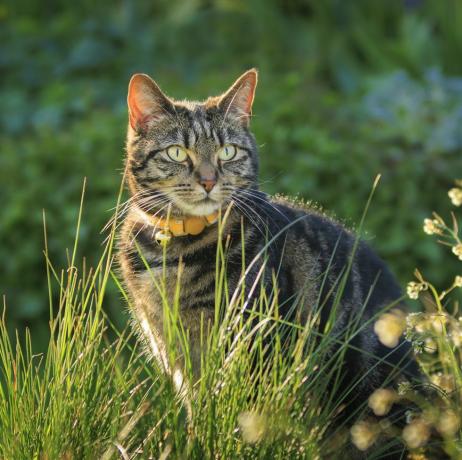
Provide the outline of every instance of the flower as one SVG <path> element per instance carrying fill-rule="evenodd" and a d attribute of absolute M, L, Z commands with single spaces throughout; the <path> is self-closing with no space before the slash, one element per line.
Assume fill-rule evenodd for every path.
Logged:
<path fill-rule="evenodd" d="M 409 329 L 418 333 L 421 334 L 425 333 L 431 326 L 429 323 L 427 314 L 421 312 L 419 313 L 412 313 L 408 314 L 406 318 L 408 329 Z"/>
<path fill-rule="evenodd" d="M 427 337 L 424 341 L 424 348 L 425 352 L 432 354 L 436 352 L 438 348 L 436 341 L 431 337 Z"/>
<path fill-rule="evenodd" d="M 405 315 L 399 310 L 394 309 L 387 313 L 381 315 L 374 325 L 374 331 L 377 335 L 381 343 L 390 348 L 397 347 L 400 338 L 406 327 Z"/>
<path fill-rule="evenodd" d="M 452 436 L 459 430 L 460 426 L 460 418 L 453 410 L 449 410 L 442 413 L 439 419 L 436 424 L 437 430 L 444 436 Z"/>
<path fill-rule="evenodd" d="M 453 188 L 449 190 L 448 195 L 453 205 L 457 206 L 461 206 L 462 204 L 462 189 L 460 188 Z"/>
<path fill-rule="evenodd" d="M 458 275 L 457 275 L 454 280 L 453 285 L 456 287 L 462 287 L 462 276 Z"/>
<path fill-rule="evenodd" d="M 368 449 L 375 441 L 379 433 L 379 429 L 376 423 L 364 421 L 360 421 L 353 425 L 350 431 L 353 443 L 359 450 L 364 451 Z"/>
<path fill-rule="evenodd" d="M 412 452 L 407 455 L 407 460 L 429 460 L 429 459 L 424 453 L 420 452 Z"/>
<path fill-rule="evenodd" d="M 433 329 L 436 333 L 442 334 L 444 331 L 445 326 L 448 322 L 448 318 L 442 314 L 435 314 L 430 316 L 431 325 Z"/>
<path fill-rule="evenodd" d="M 387 414 L 391 408 L 393 404 L 397 399 L 397 395 L 393 390 L 385 388 L 381 388 L 374 391 L 367 401 L 369 406 L 377 416 L 382 416 Z"/>
<path fill-rule="evenodd" d="M 462 345 L 462 331 L 459 326 L 454 326 L 456 327 L 453 327 L 449 336 L 451 339 L 454 345 L 454 346 L 459 347 Z"/>
<path fill-rule="evenodd" d="M 441 228 L 439 226 L 439 222 L 435 219 L 431 219 L 428 218 L 424 219 L 424 224 L 423 229 L 426 234 L 430 235 L 437 234 L 441 234 L 442 232 Z"/>
<path fill-rule="evenodd" d="M 408 283 L 407 288 L 407 294 L 410 299 L 418 299 L 419 295 L 420 292 L 428 289 L 428 287 L 426 283 L 420 282 L 415 282 L 413 281 Z"/>
<path fill-rule="evenodd" d="M 407 294 L 409 298 L 413 299 L 417 299 L 419 295 L 420 290 L 420 283 L 414 282 L 409 282 L 407 286 Z"/>
<path fill-rule="evenodd" d="M 408 394 L 413 391 L 412 385 L 410 381 L 406 380 L 401 380 L 403 381 L 398 382 L 398 385 L 397 392 L 399 396 L 405 396 Z"/>
<path fill-rule="evenodd" d="M 439 372 L 430 376 L 431 382 L 438 387 L 447 393 L 452 393 L 456 389 L 456 385 L 455 381 L 454 376 L 449 374 L 444 374 Z"/>
<path fill-rule="evenodd" d="M 452 247 L 452 251 L 461 261 L 462 259 L 462 243 L 458 243 L 458 244 Z"/>
<path fill-rule="evenodd" d="M 238 415 L 238 423 L 239 423 L 244 441 L 249 443 L 254 444 L 260 441 L 264 434 L 266 429 L 266 425 L 265 418 L 261 415 L 254 412 L 244 412 Z"/>
<path fill-rule="evenodd" d="M 404 429 L 402 433 L 403 438 L 406 443 L 411 449 L 415 449 L 420 447 L 426 444 L 430 435 L 430 430 L 428 424 L 424 420 L 420 419 L 415 419 L 408 425 Z"/>

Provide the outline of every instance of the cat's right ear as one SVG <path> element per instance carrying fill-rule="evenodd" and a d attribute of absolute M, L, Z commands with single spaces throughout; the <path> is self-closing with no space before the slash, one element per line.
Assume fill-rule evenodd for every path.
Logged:
<path fill-rule="evenodd" d="M 159 119 L 171 113 L 173 106 L 172 102 L 164 94 L 156 83 L 146 74 L 134 74 L 129 83 L 127 100 L 129 113 L 129 121 L 132 128 L 136 131 L 143 130 L 148 122 L 151 120 Z"/>

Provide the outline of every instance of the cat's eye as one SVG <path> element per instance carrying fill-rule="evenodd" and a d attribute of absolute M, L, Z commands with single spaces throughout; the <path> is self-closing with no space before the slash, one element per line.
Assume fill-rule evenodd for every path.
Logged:
<path fill-rule="evenodd" d="M 231 160 L 235 157 L 237 152 L 237 148 L 235 146 L 231 145 L 225 145 L 218 150 L 218 158 L 223 161 L 227 161 Z"/>
<path fill-rule="evenodd" d="M 168 157 L 173 161 L 178 162 L 184 162 L 187 158 L 188 156 L 186 152 L 182 147 L 178 146 L 170 146 L 172 147 L 168 147 L 167 152 Z"/>

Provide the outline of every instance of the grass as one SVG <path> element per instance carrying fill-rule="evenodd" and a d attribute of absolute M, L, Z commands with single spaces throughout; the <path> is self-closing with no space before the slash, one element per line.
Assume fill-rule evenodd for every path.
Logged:
<path fill-rule="evenodd" d="M 207 357 L 202 359 L 202 378 L 194 383 L 189 356 L 187 333 L 181 325 L 178 302 L 164 302 L 169 359 L 172 366 L 181 364 L 185 378 L 182 392 L 176 392 L 171 378 L 143 351 L 144 345 L 133 337 L 132 329 L 118 331 L 109 321 L 104 310 L 106 288 L 111 281 L 126 295 L 114 271 L 115 220 L 98 264 L 93 269 L 77 263 L 79 232 L 81 221 L 80 211 L 74 247 L 68 257 L 68 268 L 57 271 L 49 259 L 45 233 L 45 249 L 50 307 L 50 340 L 46 354 L 34 355 L 30 332 L 26 330 L 23 341 L 18 334 L 11 340 L 6 329 L 6 303 L 0 325 L 0 459 L 144 458 L 224 458 L 228 459 L 305 458 L 343 458 L 350 434 L 346 428 L 332 429 L 332 420 L 348 396 L 348 392 L 335 399 L 326 394 L 326 376 L 336 381 L 348 343 L 344 343 L 332 354 L 332 346 L 337 340 L 332 334 L 320 334 L 317 329 L 319 308 L 314 308 L 304 325 L 289 324 L 279 317 L 276 279 L 273 292 L 260 292 L 257 303 L 249 306 L 243 289 L 228 293 L 225 270 L 226 246 L 219 246 L 216 262 L 217 283 L 215 312 L 224 316 L 212 325 L 206 339 Z M 379 458 L 383 443 L 372 447 L 368 458 Z M 350 339 L 363 325 L 354 323 L 348 332 Z M 165 280 L 161 277 L 154 280 L 162 293 Z M 451 443 L 451 456 L 458 459 L 456 445 Z M 399 433 L 385 443 L 392 443 L 402 437 Z M 348 271 L 348 266 L 339 284 L 344 284 Z M 294 299 L 294 306 L 304 300 Z"/>

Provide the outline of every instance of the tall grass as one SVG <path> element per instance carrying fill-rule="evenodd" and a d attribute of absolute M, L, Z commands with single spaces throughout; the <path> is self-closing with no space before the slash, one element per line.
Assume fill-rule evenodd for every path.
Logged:
<path fill-rule="evenodd" d="M 106 288 L 109 282 L 117 283 L 126 303 L 130 302 L 114 271 L 114 246 L 117 223 L 115 219 L 98 264 L 93 269 L 77 263 L 80 211 L 75 244 L 70 254 L 68 268 L 58 271 L 49 260 L 45 237 L 45 253 L 50 304 L 50 339 L 47 352 L 42 355 L 33 355 L 31 334 L 26 330 L 24 345 L 18 335 L 13 339 L 8 336 L 5 323 L 6 303 L 0 325 L 0 459 L 113 458 L 224 458 L 228 459 L 257 458 L 345 458 L 350 434 L 345 426 L 332 426 L 334 416 L 340 412 L 352 389 L 333 398 L 348 343 L 364 325 L 353 321 L 341 342 L 333 332 L 321 334 L 318 328 L 321 304 L 314 307 L 304 322 L 290 323 L 280 317 L 277 291 L 277 278 L 273 277 L 273 289 L 260 291 L 256 302 L 249 304 L 244 276 L 238 290 L 229 293 L 226 276 L 226 244 L 219 246 L 216 259 L 216 284 L 215 323 L 203 322 L 204 344 L 201 379 L 195 378 L 191 364 L 187 330 L 180 321 L 178 297 L 171 303 L 164 295 L 164 316 L 171 373 L 161 371 L 129 329 L 119 332 L 111 324 L 104 311 Z M 179 367 L 183 375 L 182 391 L 175 389 L 171 374 Z M 349 268 L 345 267 L 333 305 L 338 305 Z M 165 292 L 165 277 L 151 275 L 160 292 Z M 379 458 L 383 444 L 370 449 L 369 458 Z M 258 256 L 263 262 L 258 278 L 264 275 L 266 254 L 263 250 Z M 334 324 L 336 312 L 334 307 L 327 324 Z M 292 300 L 295 309 L 304 299 L 300 297 Z M 248 270 L 253 261 L 247 261 L 242 270 Z M 333 384 L 327 391 L 327 377 Z M 358 408 L 358 418 L 363 408 Z M 178 281 L 181 285 L 181 269 Z"/>

